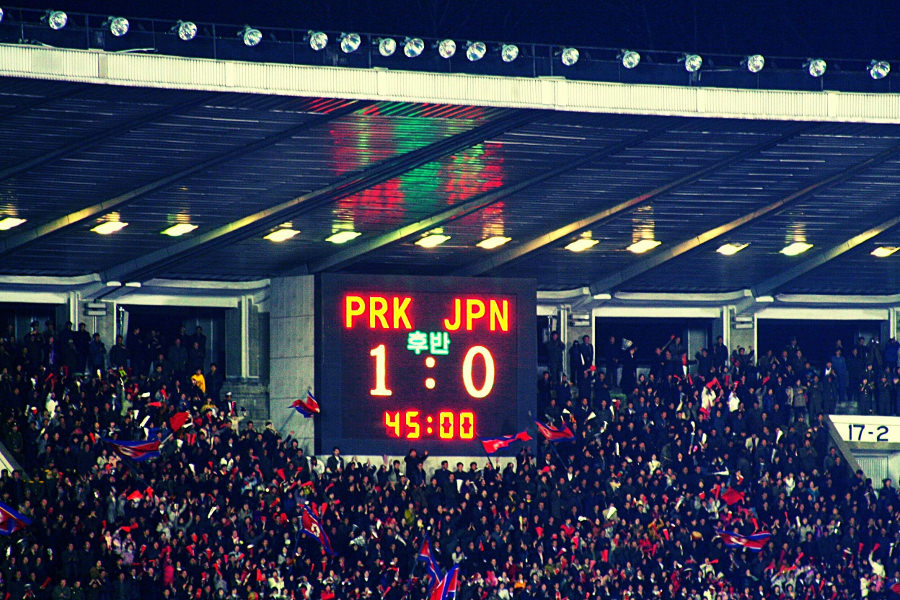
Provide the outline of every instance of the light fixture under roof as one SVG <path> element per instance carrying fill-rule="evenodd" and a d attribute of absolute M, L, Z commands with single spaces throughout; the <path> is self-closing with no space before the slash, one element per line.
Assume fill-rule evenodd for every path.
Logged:
<path fill-rule="evenodd" d="M 0 219 L 0 231 L 4 231 L 9 230 L 22 224 L 26 222 L 26 219 L 8 216 Z"/>
<path fill-rule="evenodd" d="M 451 58 L 455 54 L 457 46 L 455 41 L 451 39 L 445 39 L 438 42 L 438 49 L 439 55 L 443 58 L 447 59 Z"/>
<path fill-rule="evenodd" d="M 41 21 L 45 21 L 51 29 L 56 30 L 63 29 L 67 23 L 68 17 L 66 12 L 57 10 L 47 10 Z"/>
<path fill-rule="evenodd" d="M 619 59 L 623 67 L 630 70 L 635 68 L 639 65 L 641 58 L 640 54 L 633 50 L 622 49 L 617 58 Z"/>
<path fill-rule="evenodd" d="M 262 34 L 260 30 L 249 26 L 250 25 L 245 25 L 238 33 L 238 37 L 240 37 L 245 45 L 249 47 L 253 47 L 259 44 L 262 39 Z"/>
<path fill-rule="evenodd" d="M 514 61 L 519 57 L 520 51 L 518 46 L 514 44 L 503 44 L 500 50 L 501 58 L 504 63 L 510 63 Z"/>
<path fill-rule="evenodd" d="M 198 32 L 198 27 L 194 22 L 188 21 L 183 21 L 179 20 L 176 24 L 176 28 L 179 39 L 183 41 L 190 41 L 194 39 Z"/>
<path fill-rule="evenodd" d="M 277 229 L 264 236 L 263 238 L 276 243 L 285 241 L 294 237 L 300 233 L 301 231 L 286 227 Z"/>
<path fill-rule="evenodd" d="M 879 246 L 872 251 L 870 255 L 880 258 L 884 258 L 890 256 L 899 250 L 900 250 L 900 247 L 896 246 Z M 0 224 L 2 224 L 1 220 Z"/>
<path fill-rule="evenodd" d="M 406 38 L 404 41 L 404 55 L 411 58 L 419 57 L 424 49 L 424 42 L 421 38 L 416 37 L 412 38 Z"/>
<path fill-rule="evenodd" d="M 760 295 L 755 298 L 755 301 L 759 303 L 771 303 L 775 302 L 775 298 L 773 296 L 769 295 Z"/>
<path fill-rule="evenodd" d="M 308 42 L 311 49 L 315 51 L 321 51 L 327 46 L 328 40 L 327 34 L 321 31 L 310 30 L 308 33 Z"/>
<path fill-rule="evenodd" d="M 565 246 L 565 249 L 574 252 L 582 252 L 598 244 L 599 240 L 591 239 L 593 238 L 582 237 L 572 242 Z"/>
<path fill-rule="evenodd" d="M 568 66 L 572 66 L 578 62 L 580 54 L 577 48 L 571 47 L 566 47 L 561 51 L 560 56 L 561 61 L 563 65 Z"/>
<path fill-rule="evenodd" d="M 0 7 L 0 22 L 2 22 L 4 15 L 5 14 L 2 7 Z"/>
<path fill-rule="evenodd" d="M 817 78 L 822 77 L 825 73 L 827 68 L 827 64 L 825 60 L 820 58 L 810 58 L 803 64 L 810 76 Z"/>
<path fill-rule="evenodd" d="M 748 247 L 748 243 L 727 243 L 720 246 L 716 251 L 717 252 L 725 256 L 731 256 L 735 254 Z"/>
<path fill-rule="evenodd" d="M 662 242 L 652 239 L 642 239 L 628 246 L 627 250 L 636 254 L 641 254 L 659 246 Z"/>
<path fill-rule="evenodd" d="M 101 235 L 108 235 L 119 231 L 128 225 L 128 223 L 117 221 L 105 221 L 92 228 L 91 231 Z"/>
<path fill-rule="evenodd" d="M 451 236 L 443 234 L 435 233 L 423 237 L 414 243 L 424 248 L 433 248 L 449 240 Z"/>
<path fill-rule="evenodd" d="M 390 57 L 396 52 L 397 42 L 393 38 L 386 37 L 384 38 L 377 38 L 372 42 L 378 46 L 379 54 L 384 57 Z"/>
<path fill-rule="evenodd" d="M 497 235 L 485 239 L 477 243 L 476 246 L 485 249 L 493 249 L 503 245 L 511 241 L 510 237 Z"/>
<path fill-rule="evenodd" d="M 890 62 L 883 60 L 872 60 L 867 67 L 867 71 L 872 79 L 877 80 L 883 79 L 890 73 L 891 67 Z"/>
<path fill-rule="evenodd" d="M 161 231 L 160 233 L 172 237 L 177 237 L 194 231 L 199 226 L 189 223 L 177 223 Z"/>
<path fill-rule="evenodd" d="M 807 251 L 814 246 L 806 242 L 797 241 L 790 244 L 782 249 L 780 252 L 781 253 L 787 256 L 795 256 Z"/>
<path fill-rule="evenodd" d="M 342 230 L 334 233 L 330 236 L 326 238 L 326 241 L 336 244 L 342 244 L 352 240 L 360 236 L 362 233 L 350 230 Z"/>
<path fill-rule="evenodd" d="M 113 36 L 118 37 L 122 37 L 128 33 L 130 25 L 128 19 L 124 17 L 117 17 L 111 16 L 106 20 L 105 25 Z"/>
<path fill-rule="evenodd" d="M 467 59 L 471 62 L 475 62 L 482 59 L 486 53 L 487 49 L 486 44 L 480 41 L 467 42 L 466 55 Z"/>
<path fill-rule="evenodd" d="M 702 66 L 703 60 L 701 56 L 697 54 L 685 53 L 681 60 L 683 61 L 685 70 L 690 73 L 694 73 L 700 70 Z"/>
<path fill-rule="evenodd" d="M 347 54 L 355 52 L 359 47 L 361 43 L 361 36 L 357 33 L 342 33 L 339 39 L 339 44 L 342 51 Z"/>
<path fill-rule="evenodd" d="M 765 59 L 763 55 L 759 54 L 753 54 L 745 57 L 741 64 L 751 73 L 759 73 L 765 67 Z"/>

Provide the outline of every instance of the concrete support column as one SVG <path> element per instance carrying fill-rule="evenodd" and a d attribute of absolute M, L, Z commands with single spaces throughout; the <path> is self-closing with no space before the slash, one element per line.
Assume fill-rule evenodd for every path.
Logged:
<path fill-rule="evenodd" d="M 307 454 L 314 451 L 315 440 L 314 419 L 305 419 L 289 406 L 291 402 L 311 390 L 315 393 L 315 309 L 314 292 L 315 280 L 313 276 L 275 278 L 271 280 L 269 306 L 269 396 L 270 400 L 269 413 L 274 426 L 283 434 L 293 431 Z M 329 407 L 322 407 L 323 412 Z"/>

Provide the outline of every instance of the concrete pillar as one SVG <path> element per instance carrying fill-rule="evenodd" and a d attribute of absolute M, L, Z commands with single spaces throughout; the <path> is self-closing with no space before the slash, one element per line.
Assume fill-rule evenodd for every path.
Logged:
<path fill-rule="evenodd" d="M 293 400 L 306 394 L 308 389 L 315 392 L 315 327 L 314 276 L 309 276 L 274 278 L 270 282 L 269 317 L 269 370 L 269 414 L 274 426 L 283 434 L 293 431 L 307 453 L 314 451 L 315 443 L 314 419 L 305 419 L 289 406 Z M 323 412 L 329 407 L 322 407 Z"/>

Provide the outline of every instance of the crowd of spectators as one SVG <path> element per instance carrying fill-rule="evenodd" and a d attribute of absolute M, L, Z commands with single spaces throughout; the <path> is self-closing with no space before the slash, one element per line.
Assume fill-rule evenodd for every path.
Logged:
<path fill-rule="evenodd" d="M 861 474 L 849 472 L 829 439 L 815 395 L 815 383 L 837 378 L 837 368 L 807 371 L 793 345 L 756 363 L 752 352 L 729 352 L 720 344 L 697 356 L 689 373 L 678 339 L 660 348 L 648 374 L 638 373 L 632 348 L 604 348 L 599 365 L 581 348 L 565 379 L 561 362 L 538 383 L 538 418 L 573 431 L 574 441 L 521 446 L 513 457 L 455 465 L 412 449 L 406 457 L 358 460 L 335 449 L 326 459 L 307 455 L 296 438 L 241 418 L 227 398 L 217 398 L 223 383 L 189 352 L 206 344 L 183 333 L 161 357 L 152 334 L 117 341 L 108 352 L 92 346 L 67 325 L 58 337 L 50 330 L 0 341 L 0 404 L 3 442 L 25 469 L 0 476 L 0 500 L 32 519 L 28 527 L 0 540 L 0 599 L 66 600 L 411 598 L 427 598 L 428 576 L 415 556 L 426 535 L 442 568 L 460 564 L 459 600 L 677 598 L 885 598 L 898 578 L 898 495 L 888 480 L 876 487 Z M 159 458 L 138 463 L 118 456 L 104 440 L 165 439 Z M 300 506 L 313 504 L 335 551 L 332 556 L 314 539 L 301 535 Z M 771 533 L 762 550 L 726 547 L 718 529 L 740 534 Z M 876 373 L 887 367 L 888 352 L 866 352 Z M 190 423 L 171 433 L 171 417 L 188 410 Z M 805 387 L 806 405 L 797 400 L 796 379 Z"/>

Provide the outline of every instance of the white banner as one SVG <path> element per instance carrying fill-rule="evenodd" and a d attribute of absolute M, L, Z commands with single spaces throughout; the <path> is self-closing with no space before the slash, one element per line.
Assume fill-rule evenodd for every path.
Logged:
<path fill-rule="evenodd" d="M 900 417 L 891 417 L 872 415 L 868 416 L 846 415 L 829 415 L 842 439 L 847 442 L 866 443 L 900 443 Z"/>

